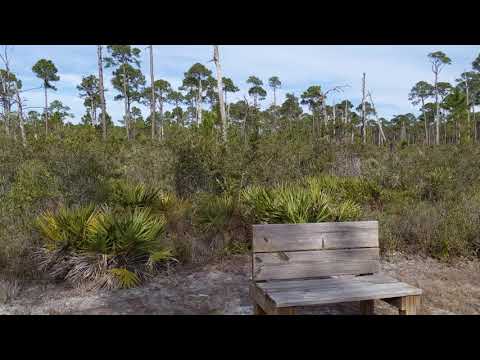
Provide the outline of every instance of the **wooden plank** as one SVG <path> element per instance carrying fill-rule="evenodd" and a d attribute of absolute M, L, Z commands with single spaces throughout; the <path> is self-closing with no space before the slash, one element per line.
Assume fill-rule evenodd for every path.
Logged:
<path fill-rule="evenodd" d="M 273 311 L 271 315 L 295 315 L 295 308 L 291 307 L 285 307 L 283 308 L 277 308 Z"/>
<path fill-rule="evenodd" d="M 376 273 L 376 274 L 361 276 L 356 276 L 353 278 L 357 281 L 365 282 L 370 283 L 376 284 L 395 283 L 399 282 L 399 280 L 381 273 Z"/>
<path fill-rule="evenodd" d="M 378 221 L 359 221 L 357 222 L 341 222 L 298 224 L 270 224 L 252 225 L 252 239 L 254 252 L 270 252 L 285 251 L 308 250 L 333 249 L 353 248 L 362 247 L 378 247 Z"/>
<path fill-rule="evenodd" d="M 271 313 L 275 310 L 276 306 L 275 305 L 269 296 L 267 296 L 263 290 L 258 287 L 255 283 L 251 283 L 250 286 L 250 296 L 254 304 L 255 305 L 260 306 L 261 310 L 262 308 L 265 313 Z"/>
<path fill-rule="evenodd" d="M 266 313 L 262 308 L 262 307 L 255 303 L 254 304 L 254 314 L 257 315 L 266 315 Z"/>
<path fill-rule="evenodd" d="M 374 313 L 374 300 L 362 300 L 364 301 L 360 301 L 360 310 L 363 315 L 373 315 Z"/>
<path fill-rule="evenodd" d="M 319 287 L 311 289 L 293 290 L 287 290 L 280 292 L 268 292 L 269 297 L 272 299 L 276 307 L 304 306 L 309 305 L 316 305 L 367 300 L 381 299 L 422 294 L 421 290 L 404 283 L 374 284 L 369 284 L 358 282 L 353 282 L 349 284 L 338 284 L 338 286 L 331 284 L 326 287 Z"/>
<path fill-rule="evenodd" d="M 337 275 L 362 274 L 374 273 L 379 271 L 379 248 L 362 248 L 360 249 L 336 250 L 321 251 L 323 250 L 268 253 L 257 253 L 253 255 L 253 279 L 257 281 L 279 279 L 287 279 L 321 277 Z"/>
<path fill-rule="evenodd" d="M 399 308 L 399 315 L 416 315 L 418 309 L 420 305 L 420 296 L 407 296 L 401 298 L 401 308 Z"/>
<path fill-rule="evenodd" d="M 265 292 L 268 293 L 295 289 L 299 290 L 304 289 L 325 288 L 330 286 L 335 287 L 339 287 L 355 282 L 379 284 L 388 283 L 398 283 L 398 280 L 380 273 L 378 274 L 363 276 L 344 276 L 336 278 L 318 279 L 287 280 L 283 281 L 274 281 L 261 283 L 257 283 L 257 286 Z"/>

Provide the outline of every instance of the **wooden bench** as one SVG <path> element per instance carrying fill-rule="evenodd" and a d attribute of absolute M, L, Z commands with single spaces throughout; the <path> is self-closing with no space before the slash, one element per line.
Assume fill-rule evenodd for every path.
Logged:
<path fill-rule="evenodd" d="M 347 302 L 359 302 L 362 314 L 374 314 L 374 300 L 381 299 L 398 308 L 400 314 L 410 315 L 415 314 L 420 304 L 421 290 L 380 273 L 378 231 L 378 221 L 296 224 L 265 224 L 252 226 L 252 282 L 250 288 L 250 295 L 253 301 L 255 314 L 294 314 L 296 307 Z"/>

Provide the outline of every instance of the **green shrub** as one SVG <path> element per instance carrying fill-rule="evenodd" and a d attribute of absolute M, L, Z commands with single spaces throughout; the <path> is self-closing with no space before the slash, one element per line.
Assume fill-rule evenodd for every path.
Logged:
<path fill-rule="evenodd" d="M 112 181 L 110 188 L 109 202 L 113 204 L 122 206 L 123 207 L 153 207 L 160 198 L 160 190 L 151 186 L 148 186 L 142 183 L 134 183 L 123 180 Z"/>
<path fill-rule="evenodd" d="M 153 217 L 148 208 L 127 209 L 121 212 L 117 212 L 105 207 L 99 209 L 91 205 L 77 208 L 62 208 L 56 214 L 48 211 L 41 215 L 36 223 L 44 245 L 38 253 L 38 258 L 41 270 L 47 272 L 54 277 L 70 281 L 76 284 L 88 282 L 94 287 L 127 287 L 138 283 L 146 278 L 160 265 L 174 258 L 171 250 L 165 246 L 163 239 L 166 221 L 164 217 Z"/>
<path fill-rule="evenodd" d="M 6 202 L 10 204 L 12 208 L 23 209 L 31 208 L 35 206 L 45 206 L 50 200 L 61 197 L 58 181 L 56 177 L 52 175 L 48 169 L 46 164 L 38 160 L 28 160 L 19 166 L 10 190 L 6 195 Z"/>
<path fill-rule="evenodd" d="M 194 221 L 197 228 L 204 233 L 219 232 L 223 231 L 227 229 L 235 213 L 236 205 L 233 197 L 225 194 L 219 195 L 201 194 L 203 195 L 198 196 L 195 206 L 194 214 Z"/>
<path fill-rule="evenodd" d="M 422 200 L 436 201 L 446 197 L 445 196 L 448 191 L 453 179 L 453 175 L 450 169 L 443 167 L 439 167 L 425 172 L 422 176 L 420 181 L 417 186 L 418 192 Z"/>
<path fill-rule="evenodd" d="M 467 197 L 463 196 L 455 202 L 438 201 L 434 204 L 427 201 L 412 203 L 408 206 L 399 206 L 394 212 L 390 209 L 379 217 L 380 227 L 380 242 L 382 249 L 388 252 L 395 250 L 408 251 L 429 255 L 443 260 L 458 257 L 478 256 L 480 248 L 480 197 Z"/>
<path fill-rule="evenodd" d="M 257 186 L 249 187 L 242 192 L 242 200 L 246 209 L 245 216 L 255 223 L 307 223 L 329 221 L 345 221 L 358 219 L 361 213 L 360 206 L 340 192 L 341 184 L 337 183 L 334 178 L 327 177 L 319 179 L 308 178 L 304 184 L 300 183 L 277 186 L 269 189 Z"/>
<path fill-rule="evenodd" d="M 380 201 L 381 193 L 380 187 L 372 181 L 357 177 L 345 177 L 323 176 L 318 177 L 308 177 L 305 181 L 312 190 L 318 191 L 322 191 L 337 199 L 346 200 L 350 200 L 360 204 L 366 204 Z"/>

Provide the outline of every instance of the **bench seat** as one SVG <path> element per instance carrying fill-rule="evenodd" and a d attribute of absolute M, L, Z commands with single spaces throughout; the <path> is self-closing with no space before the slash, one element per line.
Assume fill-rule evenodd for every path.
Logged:
<path fill-rule="evenodd" d="M 380 274 L 360 276 L 349 276 L 333 278 L 320 279 L 290 280 L 274 281 L 254 284 L 257 289 L 253 290 L 256 298 L 260 297 L 264 297 L 263 302 L 271 303 L 266 307 L 278 308 L 328 304 L 379 299 L 396 299 L 401 297 L 421 295 L 422 291 L 419 289 L 388 276 Z"/>

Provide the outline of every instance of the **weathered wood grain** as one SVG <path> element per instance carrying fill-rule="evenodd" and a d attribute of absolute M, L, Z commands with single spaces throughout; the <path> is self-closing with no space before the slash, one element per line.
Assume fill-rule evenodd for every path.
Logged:
<path fill-rule="evenodd" d="M 260 288 L 256 284 L 252 282 L 250 286 L 250 296 L 254 305 L 260 307 L 266 314 L 270 313 L 274 311 L 276 307 L 275 305 L 269 296 Z"/>
<path fill-rule="evenodd" d="M 399 315 L 416 315 L 418 310 L 420 306 L 420 296 L 416 295 L 417 296 L 407 296 L 395 299 L 397 300 L 389 303 L 393 305 L 397 306 L 399 311 Z"/>
<path fill-rule="evenodd" d="M 318 286 L 314 288 L 309 288 L 289 290 L 274 292 L 268 291 L 269 296 L 277 307 L 305 306 L 310 305 L 316 305 L 379 299 L 417 295 L 421 295 L 421 290 L 404 283 L 375 284 L 371 284 L 359 282 L 352 282 L 348 284 L 342 283 L 336 284 L 329 284 L 329 286 Z"/>
<path fill-rule="evenodd" d="M 335 278 L 317 279 L 288 280 L 282 281 L 272 281 L 259 283 L 255 284 L 266 293 L 271 293 L 273 292 L 297 289 L 299 290 L 304 289 L 308 289 L 332 287 L 337 287 L 347 285 L 353 282 L 356 283 L 368 283 L 379 284 L 398 283 L 398 280 L 383 274 L 372 274 L 374 275 L 360 276 L 343 276 Z"/>
<path fill-rule="evenodd" d="M 296 224 L 270 224 L 252 225 L 252 232 L 253 252 L 270 252 L 287 251 L 310 250 L 355 248 L 362 247 L 378 247 L 378 221 L 360 221 L 358 222 L 344 222 L 322 223 Z"/>
<path fill-rule="evenodd" d="M 379 273 L 378 222 L 373 221 L 305 224 L 282 224 L 252 225 L 251 232 L 253 246 L 252 259 L 252 281 L 250 292 L 256 314 L 294 314 L 297 306 L 317 305 L 359 301 L 361 312 L 365 314 L 372 314 L 374 310 L 374 299 L 380 299 L 386 301 L 398 308 L 400 314 L 415 314 L 420 303 L 421 290 L 385 275 Z"/>
<path fill-rule="evenodd" d="M 257 315 L 266 315 L 266 312 L 256 303 L 255 302 L 253 306 L 254 308 L 254 314 Z"/>
<path fill-rule="evenodd" d="M 363 315 L 373 315 L 374 313 L 374 300 L 362 300 L 364 301 L 360 301 L 360 310 Z"/>
<path fill-rule="evenodd" d="M 267 280 L 323 277 L 336 275 L 363 274 L 377 273 L 379 269 L 379 248 L 362 248 L 360 249 L 300 251 L 290 252 L 262 253 L 257 253 L 253 255 L 253 277 L 255 281 Z"/>

